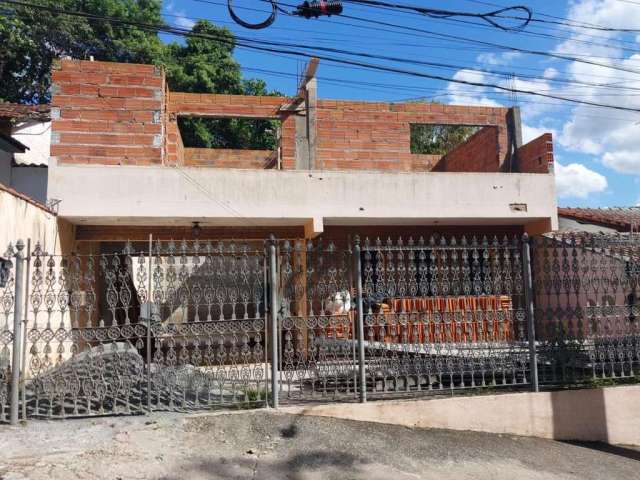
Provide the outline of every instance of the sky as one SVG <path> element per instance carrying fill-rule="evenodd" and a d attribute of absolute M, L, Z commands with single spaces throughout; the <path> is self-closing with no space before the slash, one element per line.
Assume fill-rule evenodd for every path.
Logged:
<path fill-rule="evenodd" d="M 558 201 L 560 206 L 601 207 L 640 205 L 640 0 L 395 0 L 391 2 L 483 14 L 503 6 L 526 5 L 532 10 L 535 19 L 563 24 L 534 22 L 521 31 L 503 31 L 475 18 L 430 18 L 422 15 L 344 2 L 344 13 L 356 19 L 338 16 L 310 19 L 280 14 L 271 26 L 262 30 L 249 30 L 234 23 L 229 14 L 226 0 L 165 0 L 163 10 L 167 23 L 189 29 L 197 18 L 205 18 L 245 39 L 302 44 L 309 48 L 295 50 L 361 61 L 445 77 L 441 80 L 373 70 L 321 61 L 317 75 L 320 98 L 382 101 L 429 100 L 459 105 L 520 106 L 522 113 L 524 142 L 529 141 L 546 132 L 553 133 Z M 304 70 L 305 58 L 257 51 L 240 47 L 234 52 L 246 78 L 262 78 L 270 88 L 291 96 L 296 92 L 299 73 Z M 248 22 L 256 22 L 267 18 L 271 6 L 263 0 L 234 0 L 236 13 Z M 541 93 L 638 111 L 593 106 L 453 82 L 450 80 L 467 81 Z M 411 60 L 413 65 L 386 59 L 364 58 L 328 52 L 329 48 Z M 289 12 L 299 0 L 282 0 L 279 5 Z M 611 32 L 601 27 L 637 30 L 633 32 Z M 511 26 L 518 20 L 504 18 L 503 24 Z M 401 27 L 376 24 L 370 21 L 391 23 Z"/>

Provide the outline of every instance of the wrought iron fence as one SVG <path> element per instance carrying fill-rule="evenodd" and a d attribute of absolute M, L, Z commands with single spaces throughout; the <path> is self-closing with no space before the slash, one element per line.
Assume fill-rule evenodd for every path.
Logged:
<path fill-rule="evenodd" d="M 37 245 L 25 262 L 29 273 L 25 279 L 27 296 L 23 386 L 23 410 L 28 417 L 54 418 L 100 414 L 127 414 L 151 410 L 203 408 L 232 403 L 262 404 L 266 401 L 267 362 L 264 355 L 266 346 L 264 249 L 260 246 L 227 242 L 156 242 L 148 246 L 127 244 L 121 252 L 92 255 L 52 255 Z M 15 283 L 12 276 L 3 294 L 3 344 L 11 345 L 13 337 L 10 327 L 15 301 L 13 289 Z M 3 371 L 3 403 L 7 392 L 6 367 Z"/>
<path fill-rule="evenodd" d="M 124 414 L 161 410 L 191 410 L 226 406 L 278 404 L 278 400 L 289 401 L 380 398 L 488 388 L 537 388 L 539 368 L 541 385 L 564 385 L 632 377 L 640 372 L 639 308 L 640 246 L 636 243 L 586 235 L 527 238 L 443 237 L 341 241 L 270 240 L 257 242 L 214 241 L 129 243 L 114 251 L 83 255 L 52 255 L 39 246 L 9 253 L 15 264 L 0 295 L 0 421 L 17 421 L 19 397 L 24 418 Z"/>
<path fill-rule="evenodd" d="M 358 387 L 356 374 L 358 365 L 355 359 L 354 324 L 355 305 L 351 301 L 353 293 L 353 263 L 351 251 L 347 248 L 339 248 L 333 243 L 293 241 L 284 241 L 279 244 L 280 300 L 279 306 L 280 354 L 280 389 L 286 399 L 303 399 L 347 397 L 355 398 Z"/>
<path fill-rule="evenodd" d="M 14 340 L 14 323 L 15 289 L 15 271 L 11 262 L 8 261 L 2 274 L 2 284 L 0 284 L 0 422 L 5 422 L 9 420 L 12 366 L 12 347 Z M 16 252 L 10 247 L 6 254 L 6 258 L 13 258 Z"/>
<path fill-rule="evenodd" d="M 526 315 L 520 239 L 450 238 L 433 236 L 427 240 L 365 240 L 362 250 L 364 317 L 364 330 L 367 390 L 373 394 L 443 390 L 527 384 L 529 380 Z"/>
<path fill-rule="evenodd" d="M 536 332 L 541 383 L 568 385 L 606 379 L 634 378 L 640 371 L 640 237 L 625 235 L 570 234 L 544 236 L 533 239 L 533 264 Z"/>

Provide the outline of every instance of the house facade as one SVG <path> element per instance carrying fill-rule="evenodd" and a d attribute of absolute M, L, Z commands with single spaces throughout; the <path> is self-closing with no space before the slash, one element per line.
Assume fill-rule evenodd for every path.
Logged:
<path fill-rule="evenodd" d="M 535 383 L 535 361 L 528 358 L 531 320 L 526 234 L 537 235 L 557 229 L 552 137 L 548 133 L 523 146 L 518 109 L 503 108 L 326 100 L 317 97 L 316 62 L 311 62 L 295 97 L 194 94 L 169 91 L 161 68 L 145 65 L 63 60 L 54 67 L 47 197 L 57 203 L 57 221 L 67 232 L 58 250 L 35 242 L 25 253 L 27 275 L 22 274 L 27 300 L 14 298 L 11 286 L 1 292 L 7 349 L 21 335 L 11 330 L 11 319 L 26 317 L 25 358 L 12 361 L 23 366 L 25 415 L 56 416 L 196 408 L 243 403 L 276 405 L 283 400 L 424 394 L 487 387 L 528 388 Z M 185 118 L 250 119 L 273 122 L 275 143 L 271 150 L 194 148 L 183 140 L 178 122 Z M 440 154 L 427 154 L 412 146 L 415 131 L 431 126 L 471 128 L 465 138 Z"/>
<path fill-rule="evenodd" d="M 168 90 L 162 70 L 154 66 L 63 60 L 53 73 L 52 142 L 49 170 L 49 197 L 59 200 L 59 215 L 74 224 L 78 243 L 146 240 L 150 232 L 161 238 L 192 238 L 192 227 L 197 221 L 202 237 L 262 238 L 271 233 L 282 238 L 313 238 L 321 234 L 335 236 L 357 231 L 384 234 L 392 229 L 399 235 L 424 234 L 435 231 L 489 234 L 548 232 L 557 228 L 552 140 L 548 134 L 522 146 L 518 111 L 507 108 L 450 106 L 424 103 L 383 103 L 317 99 L 316 78 L 306 78 L 296 98 L 177 93 Z M 184 147 L 177 121 L 182 117 L 271 119 L 279 124 L 274 151 L 255 150 L 196 149 Z M 411 128 L 427 124 L 477 126 L 476 134 L 444 156 L 411 153 Z"/>
<path fill-rule="evenodd" d="M 45 204 L 47 200 L 48 162 L 50 154 L 51 132 L 51 123 L 48 105 L 23 105 L 8 103 L 0 103 L 0 183 L 30 197 L 40 203 Z"/>

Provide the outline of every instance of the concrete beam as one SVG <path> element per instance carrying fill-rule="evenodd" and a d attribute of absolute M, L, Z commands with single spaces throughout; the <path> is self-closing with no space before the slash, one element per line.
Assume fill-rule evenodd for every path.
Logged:
<path fill-rule="evenodd" d="M 366 172 L 360 171 L 233 170 L 229 169 L 134 166 L 57 165 L 54 159 L 49 169 L 50 197 L 61 199 L 59 215 L 80 224 L 113 225 L 189 225 L 196 220 L 211 226 L 301 226 L 314 222 L 310 232 L 321 232 L 319 219 L 326 225 L 525 225 L 546 221 L 552 229 L 557 228 L 557 213 L 554 176 L 550 174 Z M 527 209 L 513 209 L 514 204 L 527 204 Z"/>
<path fill-rule="evenodd" d="M 322 217 L 314 217 L 305 223 L 304 227 L 305 239 L 312 239 L 320 235 L 324 232 L 324 225 Z"/>

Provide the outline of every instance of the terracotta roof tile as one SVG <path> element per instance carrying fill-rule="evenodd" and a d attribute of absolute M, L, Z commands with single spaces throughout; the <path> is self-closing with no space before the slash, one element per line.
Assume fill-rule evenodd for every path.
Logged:
<path fill-rule="evenodd" d="M 559 216 L 570 218 L 585 223 L 592 223 L 617 229 L 623 231 L 631 231 L 633 226 L 634 231 L 640 230 L 640 207 L 615 207 L 610 208 L 559 208 L 558 211 Z"/>
<path fill-rule="evenodd" d="M 0 102 L 0 118 L 7 118 L 21 120 L 31 119 L 45 121 L 50 119 L 50 112 L 51 110 L 50 105 L 25 105 L 13 103 Z"/>

